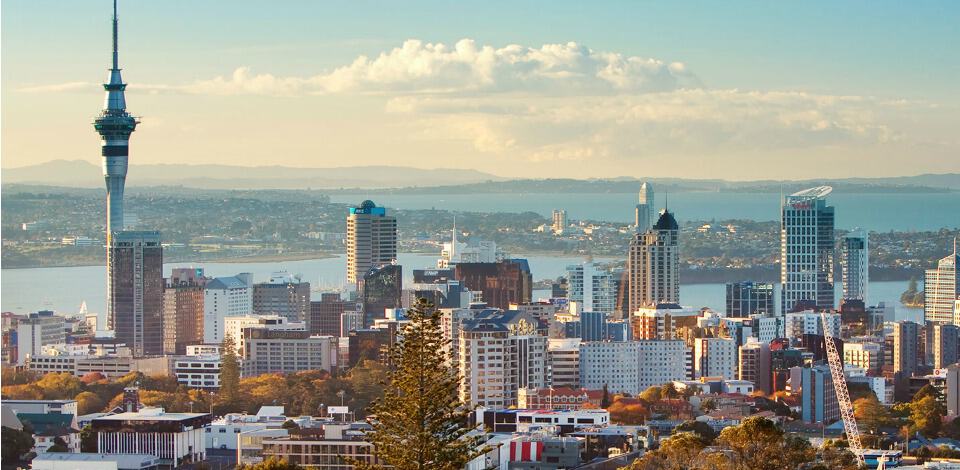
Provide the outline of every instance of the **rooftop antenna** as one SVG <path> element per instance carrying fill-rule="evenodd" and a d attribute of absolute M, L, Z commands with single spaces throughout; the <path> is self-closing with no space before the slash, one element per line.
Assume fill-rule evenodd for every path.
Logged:
<path fill-rule="evenodd" d="M 114 0 L 113 5 L 113 25 L 112 38 L 113 46 L 112 50 L 113 66 L 113 70 L 119 70 L 118 57 L 118 25 L 117 4 L 117 0 Z"/>

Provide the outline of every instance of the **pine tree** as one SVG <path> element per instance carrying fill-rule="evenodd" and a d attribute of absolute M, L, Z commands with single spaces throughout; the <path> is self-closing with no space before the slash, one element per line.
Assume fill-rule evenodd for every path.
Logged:
<path fill-rule="evenodd" d="M 229 407 L 235 405 L 239 402 L 239 392 L 240 378 L 239 361 L 237 355 L 237 349 L 232 337 L 226 334 L 221 344 L 221 359 L 220 380 L 219 399 L 220 403 Z"/>
<path fill-rule="evenodd" d="M 390 354 L 394 368 L 389 373 L 383 396 L 371 406 L 373 430 L 365 437 L 374 447 L 373 453 L 380 464 L 351 461 L 358 469 L 381 469 L 388 465 L 400 470 L 458 470 L 483 452 L 479 438 L 468 436 L 471 430 L 466 426 L 470 411 L 458 398 L 459 377 L 447 367 L 446 354 L 448 342 L 443 339 L 440 326 L 440 313 L 426 299 L 421 299 L 406 313 L 410 322 L 402 331 L 402 339 L 391 349 Z"/>

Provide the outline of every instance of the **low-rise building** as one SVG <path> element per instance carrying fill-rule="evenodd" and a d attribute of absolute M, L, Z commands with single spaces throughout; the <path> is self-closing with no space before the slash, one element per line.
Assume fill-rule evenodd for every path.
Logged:
<path fill-rule="evenodd" d="M 603 390 L 574 389 L 569 387 L 549 387 L 551 388 L 539 389 L 523 388 L 518 391 L 518 409 L 578 410 L 585 407 L 600 408 L 603 395 Z"/>
<path fill-rule="evenodd" d="M 115 414 L 94 419 L 91 423 L 92 432 L 97 435 L 97 452 L 113 454 L 147 454 L 154 455 L 160 459 L 160 464 L 175 468 L 188 464 L 206 460 L 206 448 L 204 440 L 204 430 L 212 420 L 211 415 L 204 413 L 167 413 L 161 408 L 144 408 L 138 411 Z"/>
<path fill-rule="evenodd" d="M 273 330 L 261 328 L 247 328 L 243 330 L 244 338 L 243 361 L 243 376 L 248 377 L 271 373 L 292 373 L 311 370 L 319 370 L 332 371 L 337 363 L 337 342 L 331 336 L 312 336 L 306 330 L 296 331 Z"/>
<path fill-rule="evenodd" d="M 525 410 L 521 409 L 503 410 L 493 410 L 479 407 L 471 417 L 471 425 L 481 425 L 493 433 L 506 433 L 529 432 L 543 428 L 554 428 L 561 434 L 569 433 L 579 429 L 608 425 L 610 421 L 609 411 L 601 409 L 560 410 Z"/>

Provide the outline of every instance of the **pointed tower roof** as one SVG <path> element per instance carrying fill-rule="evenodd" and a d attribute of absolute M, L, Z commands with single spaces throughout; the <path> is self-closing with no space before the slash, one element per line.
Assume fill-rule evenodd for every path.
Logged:
<path fill-rule="evenodd" d="M 654 225 L 653 229 L 658 230 L 679 230 L 679 226 L 675 218 L 672 213 L 665 209 L 661 213 L 661 214 L 656 224 Z"/>

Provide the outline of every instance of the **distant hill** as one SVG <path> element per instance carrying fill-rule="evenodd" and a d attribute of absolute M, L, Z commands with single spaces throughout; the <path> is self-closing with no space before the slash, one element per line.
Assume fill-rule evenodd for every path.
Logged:
<path fill-rule="evenodd" d="M 154 186 L 178 186 L 213 189 L 236 189 L 319 188 L 329 189 L 346 188 L 416 187 L 474 183 L 505 180 L 499 176 L 468 169 L 420 169 L 408 167 L 380 166 L 366 166 L 327 168 L 301 168 L 278 166 L 247 167 L 223 165 L 136 164 L 129 167 L 127 181 L 129 187 Z M 56 160 L 31 166 L 2 169 L 2 181 L 6 184 L 11 183 L 79 187 L 99 187 L 104 184 L 100 166 L 85 161 L 77 160 Z"/>
<path fill-rule="evenodd" d="M 248 167 L 223 165 L 139 164 L 130 166 L 127 183 L 130 188 L 164 187 L 184 187 L 214 190 L 311 189 L 361 193 L 368 189 L 379 189 L 385 193 L 398 192 L 413 194 L 536 193 L 631 193 L 637 191 L 641 181 L 650 181 L 660 191 L 681 192 L 700 191 L 776 193 L 782 191 L 787 194 L 813 186 L 828 185 L 846 193 L 899 192 L 923 193 L 927 192 L 960 191 L 960 173 L 935 174 L 882 178 L 845 178 L 779 182 L 772 180 L 748 181 L 729 181 L 717 179 L 648 178 L 618 177 L 599 179 L 532 179 L 506 178 L 470 169 L 422 169 L 394 166 L 366 166 L 327 168 L 299 168 L 279 166 Z M 3 184 L 55 186 L 81 188 L 100 188 L 103 182 L 100 166 L 84 161 L 56 160 L 35 165 L 1 170 Z"/>

